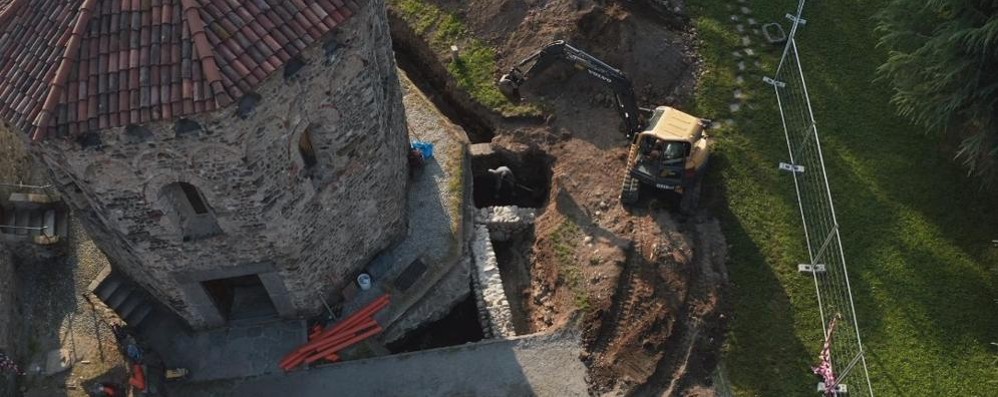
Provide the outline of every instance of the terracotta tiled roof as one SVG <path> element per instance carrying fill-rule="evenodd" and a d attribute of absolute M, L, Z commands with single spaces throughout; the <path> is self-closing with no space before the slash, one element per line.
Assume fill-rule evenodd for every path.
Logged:
<path fill-rule="evenodd" d="M 0 0 L 0 117 L 29 134 L 33 140 L 167 119 L 218 109 L 241 97 L 307 47 L 353 14 L 360 7 L 351 0 Z"/>

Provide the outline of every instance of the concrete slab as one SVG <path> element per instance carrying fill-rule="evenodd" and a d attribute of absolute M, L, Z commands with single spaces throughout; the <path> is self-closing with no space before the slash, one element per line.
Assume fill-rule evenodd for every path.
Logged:
<path fill-rule="evenodd" d="M 159 353 L 167 367 L 182 367 L 191 370 L 190 378 L 193 382 L 274 374 L 282 372 L 278 365 L 282 357 L 307 341 L 306 328 L 303 320 L 273 320 L 254 323 L 248 322 L 238 325 L 206 331 L 188 333 L 178 319 L 162 318 L 155 324 L 151 324 L 143 334 L 155 352 Z"/>
<path fill-rule="evenodd" d="M 478 397 L 535 396 L 587 396 L 586 368 L 579 359 L 580 343 L 578 335 L 570 334 L 534 335 L 505 340 L 491 341 L 330 365 L 306 371 L 293 372 L 287 375 L 265 376 L 246 379 L 199 383 L 178 384 L 170 388 L 171 395 L 194 396 L 299 396 L 303 397 L 339 395 L 346 396 L 474 396 Z"/>

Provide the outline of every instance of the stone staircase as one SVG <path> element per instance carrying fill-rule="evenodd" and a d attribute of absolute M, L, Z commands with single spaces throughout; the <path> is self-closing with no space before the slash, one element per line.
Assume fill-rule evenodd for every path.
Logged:
<path fill-rule="evenodd" d="M 0 211 L 2 215 L 0 227 L 0 236 L 6 242 L 31 242 L 38 245 L 53 245 L 65 240 L 68 235 L 68 211 L 61 206 L 61 201 L 46 194 L 30 193 L 12 193 L 7 202 Z"/>
<path fill-rule="evenodd" d="M 89 290 L 102 302 L 130 327 L 137 330 L 154 316 L 157 309 L 150 295 L 131 281 L 109 267 L 105 267 L 90 285 Z"/>

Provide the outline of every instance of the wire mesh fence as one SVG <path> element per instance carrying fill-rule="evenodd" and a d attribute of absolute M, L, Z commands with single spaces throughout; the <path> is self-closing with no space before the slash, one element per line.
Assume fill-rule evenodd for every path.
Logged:
<path fill-rule="evenodd" d="M 823 335 L 829 340 L 830 352 L 828 359 L 835 380 L 826 386 L 835 394 L 841 391 L 851 396 L 873 396 L 851 292 L 845 257 L 840 238 L 840 231 L 829 186 L 818 132 L 800 60 L 796 37 L 804 22 L 802 18 L 804 4 L 801 0 L 795 14 L 787 16 L 793 22 L 781 59 L 774 76 L 764 80 L 774 87 L 786 138 L 789 158 L 780 164 L 780 168 L 792 174 L 798 200 L 809 257 L 809 262 L 801 266 L 801 271 L 813 277 L 822 324 Z"/>

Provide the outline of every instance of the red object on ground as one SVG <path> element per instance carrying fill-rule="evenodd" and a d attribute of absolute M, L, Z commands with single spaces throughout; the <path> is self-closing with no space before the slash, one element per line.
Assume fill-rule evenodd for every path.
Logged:
<path fill-rule="evenodd" d="M 378 333 L 382 332 L 382 329 L 373 318 L 376 313 L 389 305 L 390 301 L 390 296 L 386 294 L 379 297 L 360 310 L 338 323 L 325 330 L 317 327 L 309 331 L 309 341 L 284 357 L 279 364 L 281 370 L 288 371 L 304 363 L 309 364 L 322 359 L 330 361 L 338 361 L 340 358 L 337 353 L 344 348 L 351 346 Z"/>
<path fill-rule="evenodd" d="M 287 366 L 296 366 L 291 364 L 298 359 L 303 358 L 303 354 L 313 350 L 319 343 L 335 334 L 339 333 L 368 318 L 388 305 L 390 301 L 389 295 L 384 295 L 371 302 L 371 303 L 342 321 L 332 326 L 315 337 L 310 339 L 308 343 L 300 347 L 282 359 L 280 365 L 283 369 Z"/>
<path fill-rule="evenodd" d="M 333 345 L 330 347 L 310 357 L 306 358 L 305 363 L 310 364 L 321 359 L 330 354 L 334 354 L 339 351 L 347 347 L 351 346 L 368 338 L 382 331 L 381 326 L 375 326 L 375 327 L 352 337 L 346 340 Z"/>
<path fill-rule="evenodd" d="M 129 384 L 137 389 L 144 391 L 147 386 L 143 368 L 141 364 L 132 364 L 132 375 L 129 381 Z"/>
<path fill-rule="evenodd" d="M 348 328 L 339 331 L 335 334 L 329 336 L 310 345 L 306 351 L 318 351 L 340 340 L 346 339 L 353 335 L 372 327 L 376 326 L 377 322 L 372 319 L 367 319 L 365 322 L 359 323 Z"/>
<path fill-rule="evenodd" d="M 313 340 L 319 335 L 322 333 L 322 329 L 321 325 L 317 324 L 312 327 L 312 328 L 309 333 L 308 338 L 309 341 Z"/>
<path fill-rule="evenodd" d="M 373 316 L 374 313 L 380 311 L 390 303 L 390 295 L 382 295 L 360 310 L 339 323 L 334 325 L 319 335 L 319 339 L 337 332 L 365 319 L 365 318 Z"/>

